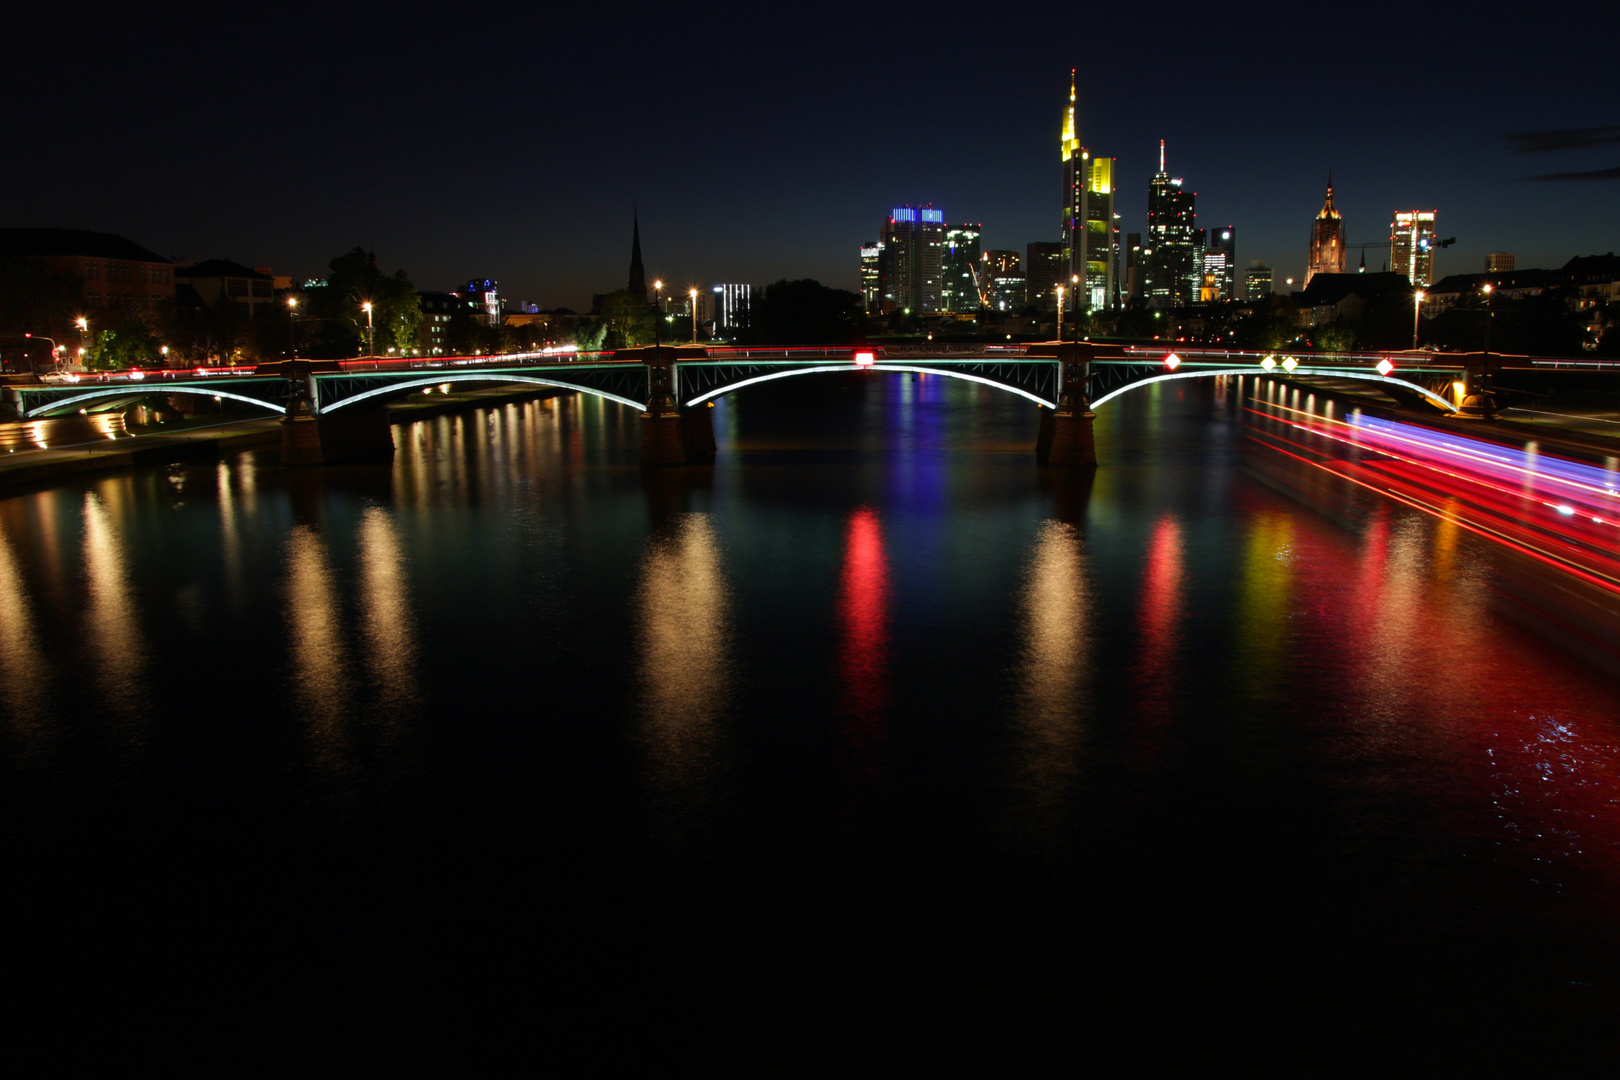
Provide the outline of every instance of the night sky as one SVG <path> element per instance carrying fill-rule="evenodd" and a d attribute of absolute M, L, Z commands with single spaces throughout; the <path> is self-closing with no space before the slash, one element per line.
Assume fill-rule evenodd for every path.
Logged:
<path fill-rule="evenodd" d="M 1437 259 L 1437 274 L 1480 271 L 1486 251 L 1516 252 L 1519 267 L 1562 264 L 1569 256 L 1620 249 L 1620 112 L 1614 90 L 1620 14 L 1612 3 L 1417 5 L 1059 5 L 821 3 L 813 6 L 712 3 L 686 5 L 346 5 L 336 9 L 208 4 L 136 5 L 106 17 L 74 4 L 40 5 L 14 24 L 5 64 L 7 154 L 0 225 L 73 227 L 121 233 L 169 257 L 229 259 L 300 277 L 321 274 L 329 257 L 360 244 L 428 290 L 492 276 L 509 298 L 578 308 L 625 283 L 633 206 L 639 209 L 648 272 L 677 286 L 804 277 L 855 289 L 859 249 L 895 205 L 931 202 L 952 222 L 982 222 L 987 249 L 1057 238 L 1060 125 L 1070 67 L 1081 66 L 1080 131 L 1088 149 L 1118 158 L 1122 231 L 1141 231 L 1159 138 L 1168 140 L 1170 172 L 1197 192 L 1200 225 L 1237 225 L 1239 265 L 1262 258 L 1283 276 L 1302 276 L 1309 227 L 1331 169 L 1350 244 L 1385 240 L 1392 210 L 1438 208 L 1440 235 L 1459 239 Z M 1387 248 L 1370 248 L 1367 268 L 1381 269 Z"/>

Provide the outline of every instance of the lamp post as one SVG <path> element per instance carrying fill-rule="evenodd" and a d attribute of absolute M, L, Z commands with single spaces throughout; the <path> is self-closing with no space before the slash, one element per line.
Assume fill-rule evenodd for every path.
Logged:
<path fill-rule="evenodd" d="M 696 303 L 698 292 L 697 288 L 690 288 L 689 293 L 692 322 L 692 344 L 697 344 L 697 307 Z"/>
<path fill-rule="evenodd" d="M 298 299 L 294 296 L 288 296 L 287 301 L 289 312 L 289 359 L 296 358 L 295 333 L 295 323 L 297 311 Z"/>
<path fill-rule="evenodd" d="M 1414 295 L 1414 316 L 1413 329 L 1412 348 L 1415 352 L 1418 348 L 1419 330 L 1419 322 L 1422 302 L 1427 294 L 1422 290 L 1417 290 Z"/>
<path fill-rule="evenodd" d="M 368 341 L 367 350 L 367 356 L 374 356 L 373 310 L 373 306 L 371 302 L 367 301 L 362 303 L 362 310 L 365 312 L 367 320 L 367 337 Z"/>
<path fill-rule="evenodd" d="M 655 280 L 654 284 L 655 294 L 655 318 L 654 322 L 655 334 L 655 352 L 660 344 L 660 323 L 663 315 L 661 299 L 663 284 L 662 280 Z"/>
<path fill-rule="evenodd" d="M 79 366 L 85 366 L 86 348 L 86 343 L 88 339 L 88 321 L 86 317 L 80 316 L 75 320 L 75 324 L 80 333 L 80 344 L 78 350 Z"/>
<path fill-rule="evenodd" d="M 1065 288 L 1063 286 L 1059 285 L 1055 287 L 1057 303 L 1057 339 L 1060 344 L 1063 340 L 1062 321 Z"/>

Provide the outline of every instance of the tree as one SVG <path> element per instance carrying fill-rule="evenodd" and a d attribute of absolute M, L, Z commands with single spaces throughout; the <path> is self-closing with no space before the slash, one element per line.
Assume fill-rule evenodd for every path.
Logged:
<path fill-rule="evenodd" d="M 1265 300 L 1252 314 L 1238 321 L 1234 331 L 1235 343 L 1245 349 L 1275 351 L 1292 347 L 1300 334 L 1296 309 L 1291 301 L 1284 297 L 1274 295 Z"/>
<path fill-rule="evenodd" d="M 619 290 L 603 297 L 601 321 L 604 330 L 602 347 L 611 349 L 629 347 L 652 342 L 654 338 L 654 312 L 651 306 L 628 290 Z"/>
<path fill-rule="evenodd" d="M 161 343 L 146 322 L 139 318 L 127 318 L 115 326 L 95 333 L 94 346 L 87 351 L 87 366 L 104 369 L 125 368 L 158 363 L 161 353 Z"/>
<path fill-rule="evenodd" d="M 327 320 L 318 340 L 325 351 L 337 355 L 352 354 L 367 343 L 367 320 L 363 305 L 370 302 L 375 349 L 385 351 L 390 345 L 399 350 L 415 349 L 421 313 L 418 294 L 403 269 L 387 276 L 378 268 L 375 254 L 357 247 L 330 260 L 328 286 L 318 292 L 311 290 L 311 317 Z"/>
<path fill-rule="evenodd" d="M 827 287 L 812 279 L 784 280 L 768 285 L 752 306 L 750 322 L 745 340 L 752 344 L 837 344 L 857 341 L 863 326 L 860 299 L 855 293 Z"/>

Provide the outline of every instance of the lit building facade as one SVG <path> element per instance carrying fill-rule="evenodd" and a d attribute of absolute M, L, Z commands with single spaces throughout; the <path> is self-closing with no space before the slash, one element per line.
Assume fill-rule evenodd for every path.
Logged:
<path fill-rule="evenodd" d="M 1234 300 L 1236 231 L 1234 225 L 1209 230 L 1203 249 L 1199 301 L 1207 303 Z"/>
<path fill-rule="evenodd" d="M 916 314 L 931 314 L 941 311 L 942 256 L 944 225 L 942 212 L 929 206 L 921 207 L 904 206 L 894 209 L 882 232 L 887 258 L 886 298 L 892 302 L 893 308 Z"/>
<path fill-rule="evenodd" d="M 1061 235 L 1065 281 L 1082 283 L 1068 306 L 1081 311 L 1119 307 L 1119 275 L 1120 233 L 1114 207 L 1115 158 L 1094 157 L 1081 143 L 1077 135 L 1075 72 L 1072 68 L 1070 94 L 1061 137 L 1063 188 Z"/>
<path fill-rule="evenodd" d="M 1244 299 L 1248 301 L 1262 300 L 1272 295 L 1274 278 L 1272 269 L 1265 266 L 1263 262 L 1257 260 L 1251 262 L 1245 274 Z"/>
<path fill-rule="evenodd" d="M 1390 271 L 1405 275 L 1414 287 L 1427 287 L 1433 283 L 1433 253 L 1436 211 L 1395 212 L 1392 220 L 1390 243 Z"/>
<path fill-rule="evenodd" d="M 884 244 L 880 241 L 867 241 L 860 246 L 860 278 L 863 303 L 863 310 L 870 314 L 882 314 L 883 284 L 883 262 Z"/>
<path fill-rule="evenodd" d="M 1151 178 L 1148 205 L 1148 237 L 1143 253 L 1145 268 L 1143 293 L 1150 305 L 1160 307 L 1183 307 L 1195 301 L 1201 281 L 1201 252 L 1196 227 L 1196 193 L 1184 189 L 1182 179 L 1171 179 L 1165 167 L 1165 144 L 1161 139 L 1159 171 Z"/>
<path fill-rule="evenodd" d="M 993 250 L 982 253 L 979 273 L 981 284 L 989 293 L 989 306 L 996 311 L 1021 311 L 1026 304 L 1025 295 L 1026 284 L 1019 253 L 1013 251 Z"/>
<path fill-rule="evenodd" d="M 1334 207 L 1333 188 L 1330 175 L 1323 207 L 1319 211 L 1313 224 L 1308 254 L 1306 275 L 1304 284 L 1308 287 L 1312 277 L 1319 273 L 1344 273 L 1346 264 L 1345 226 L 1341 213 Z"/>
<path fill-rule="evenodd" d="M 1484 269 L 1486 273 L 1511 272 L 1515 269 L 1516 260 L 1514 253 L 1491 253 L 1486 256 Z"/>
<path fill-rule="evenodd" d="M 977 311 L 984 305 L 982 301 L 986 292 L 978 276 L 981 248 L 982 224 L 965 224 L 945 229 L 943 238 L 941 278 L 941 310 L 960 313 Z"/>
<path fill-rule="evenodd" d="M 747 284 L 717 284 L 712 287 L 713 317 L 717 333 L 724 332 L 734 332 L 747 326 L 752 287 Z"/>
<path fill-rule="evenodd" d="M 0 228 L 0 258 L 32 258 L 42 260 L 49 269 L 74 275 L 82 279 L 84 312 L 92 317 L 104 309 L 119 312 L 151 312 L 174 302 L 177 288 L 171 261 L 119 235 L 59 228 Z M 58 336 L 66 336 L 66 327 L 41 323 L 39 332 L 53 331 Z"/>

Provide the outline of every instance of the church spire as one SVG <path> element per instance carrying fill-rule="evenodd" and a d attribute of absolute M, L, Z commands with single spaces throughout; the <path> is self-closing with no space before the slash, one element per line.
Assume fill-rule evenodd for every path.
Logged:
<path fill-rule="evenodd" d="M 628 291 L 645 303 L 647 302 L 647 289 L 639 236 L 639 217 L 637 211 L 633 211 L 633 232 L 631 261 L 629 275 Z"/>

